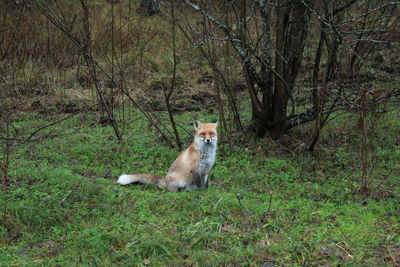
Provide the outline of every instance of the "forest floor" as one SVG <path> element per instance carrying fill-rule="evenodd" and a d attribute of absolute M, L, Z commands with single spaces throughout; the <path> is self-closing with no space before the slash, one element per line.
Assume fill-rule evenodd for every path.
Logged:
<path fill-rule="evenodd" d="M 113 264 L 134 265 L 205 266 L 237 265 L 250 266 L 344 266 L 365 265 L 394 266 L 400 264 L 400 185 L 399 181 L 400 143 L 398 114 L 392 113 L 381 119 L 379 129 L 375 129 L 376 143 L 371 144 L 370 163 L 368 171 L 370 191 L 368 196 L 356 193 L 360 185 L 359 133 L 354 127 L 356 120 L 349 115 L 336 120 L 325 130 L 319 148 L 320 159 L 316 161 L 314 156 L 298 150 L 288 149 L 283 145 L 247 139 L 240 134 L 221 137 L 216 163 L 211 173 L 210 186 L 207 190 L 173 193 L 161 190 L 154 186 L 136 185 L 124 187 L 116 184 L 116 177 L 123 173 L 149 173 L 164 175 L 179 152 L 170 148 L 148 129 L 147 123 L 139 114 L 132 112 L 126 116 L 124 142 L 118 144 L 111 127 L 98 125 L 90 114 L 78 115 L 42 131 L 48 136 L 41 141 L 11 147 L 9 158 L 8 187 L 1 191 L 0 266 L 60 265 L 64 266 L 87 265 L 109 266 Z M 21 113 L 14 127 L 22 135 L 65 115 L 52 116 L 28 112 Z M 179 115 L 176 120 L 191 132 L 191 119 L 186 115 Z M 192 141 L 188 133 L 184 139 L 186 145 Z"/>

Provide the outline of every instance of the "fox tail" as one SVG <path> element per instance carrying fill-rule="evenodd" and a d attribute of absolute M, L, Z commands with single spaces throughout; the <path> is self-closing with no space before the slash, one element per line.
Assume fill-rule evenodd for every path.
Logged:
<path fill-rule="evenodd" d="M 159 185 L 159 181 L 163 178 L 158 176 L 150 174 L 137 174 L 131 175 L 127 174 L 123 174 L 118 178 L 117 183 L 118 183 L 122 185 L 125 185 L 133 183 L 150 184 L 154 184 Z"/>

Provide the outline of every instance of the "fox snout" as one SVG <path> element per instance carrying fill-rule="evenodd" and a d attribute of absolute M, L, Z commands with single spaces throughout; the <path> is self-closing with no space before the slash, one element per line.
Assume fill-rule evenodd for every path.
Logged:
<path fill-rule="evenodd" d="M 202 141 L 206 144 L 212 144 L 217 142 L 217 137 L 213 136 L 215 137 L 209 137 L 201 138 Z"/>
<path fill-rule="evenodd" d="M 217 137 L 212 137 L 206 138 L 208 137 L 196 137 L 195 140 L 197 144 L 201 146 L 201 145 L 205 144 L 204 145 L 210 146 L 216 144 L 218 139 Z"/>

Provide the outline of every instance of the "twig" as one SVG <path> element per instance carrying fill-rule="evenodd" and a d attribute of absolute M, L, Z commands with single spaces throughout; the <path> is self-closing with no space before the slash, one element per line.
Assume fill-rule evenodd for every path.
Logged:
<path fill-rule="evenodd" d="M 242 195 L 240 194 L 242 193 L 238 193 L 237 192 L 236 197 L 238 201 L 240 206 L 243 207 L 244 207 L 241 202 Z"/>
<path fill-rule="evenodd" d="M 383 183 L 387 181 L 389 177 L 392 173 L 394 170 L 400 170 L 398 169 L 391 169 L 387 175 L 383 178 L 379 184 L 379 187 L 383 185 Z"/>
<path fill-rule="evenodd" d="M 271 209 L 272 203 L 272 198 L 274 193 L 272 190 L 269 195 L 269 204 L 267 212 L 269 214 Z"/>
<path fill-rule="evenodd" d="M 28 141 L 32 140 L 30 139 L 39 132 L 45 129 L 55 125 L 66 120 L 79 114 L 83 112 L 83 111 L 87 111 L 88 109 L 93 107 L 97 105 L 97 103 L 86 108 L 82 111 L 83 110 L 74 113 L 63 118 L 53 122 L 47 125 L 41 127 L 36 130 L 30 134 L 26 140 Z"/>
<path fill-rule="evenodd" d="M 353 256 L 344 248 L 338 244 L 335 243 L 335 245 L 341 249 L 341 250 L 347 254 L 347 256 L 352 257 L 350 258 L 354 259 L 354 256 Z"/>
<path fill-rule="evenodd" d="M 175 140 L 179 150 L 182 150 L 182 143 L 179 135 L 171 108 L 170 101 L 171 96 L 175 88 L 176 82 L 177 63 L 176 46 L 176 25 L 175 10 L 174 3 L 171 3 L 172 25 L 172 40 L 173 62 L 173 71 L 171 80 L 171 84 L 169 88 L 169 91 L 163 84 L 163 89 L 166 107 L 167 107 L 168 113 L 175 137 Z"/>
<path fill-rule="evenodd" d="M 10 146 L 10 141 L 6 139 L 5 144 L 5 148 L 3 154 L 2 171 L 3 169 L 3 189 L 4 193 L 3 212 L 3 225 L 7 230 L 8 228 L 7 223 L 7 219 L 8 199 L 8 168 L 9 164 Z M 6 125 L 7 138 L 9 134 L 9 124 L 10 123 L 6 122 L 7 126 Z"/>
<path fill-rule="evenodd" d="M 75 185 L 69 194 L 64 197 L 60 203 L 60 205 L 64 207 L 64 201 L 66 201 L 66 200 L 76 189 L 82 182 L 82 181 L 87 177 L 83 176 L 80 181 L 76 184 Z"/>

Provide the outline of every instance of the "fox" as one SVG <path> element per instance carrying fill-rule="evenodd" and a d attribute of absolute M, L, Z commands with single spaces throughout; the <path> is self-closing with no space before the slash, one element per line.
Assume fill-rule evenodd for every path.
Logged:
<path fill-rule="evenodd" d="M 182 190 L 190 191 L 196 189 L 203 189 L 208 188 L 208 174 L 215 162 L 218 139 L 217 130 L 217 120 L 207 124 L 197 120 L 193 122 L 193 124 L 195 130 L 194 141 L 186 150 L 182 151 L 170 167 L 166 176 L 162 177 L 150 174 L 123 174 L 118 178 L 117 183 L 123 185 L 134 183 L 147 184 L 154 184 L 163 189 L 167 189 L 171 192 L 176 192 Z"/>

